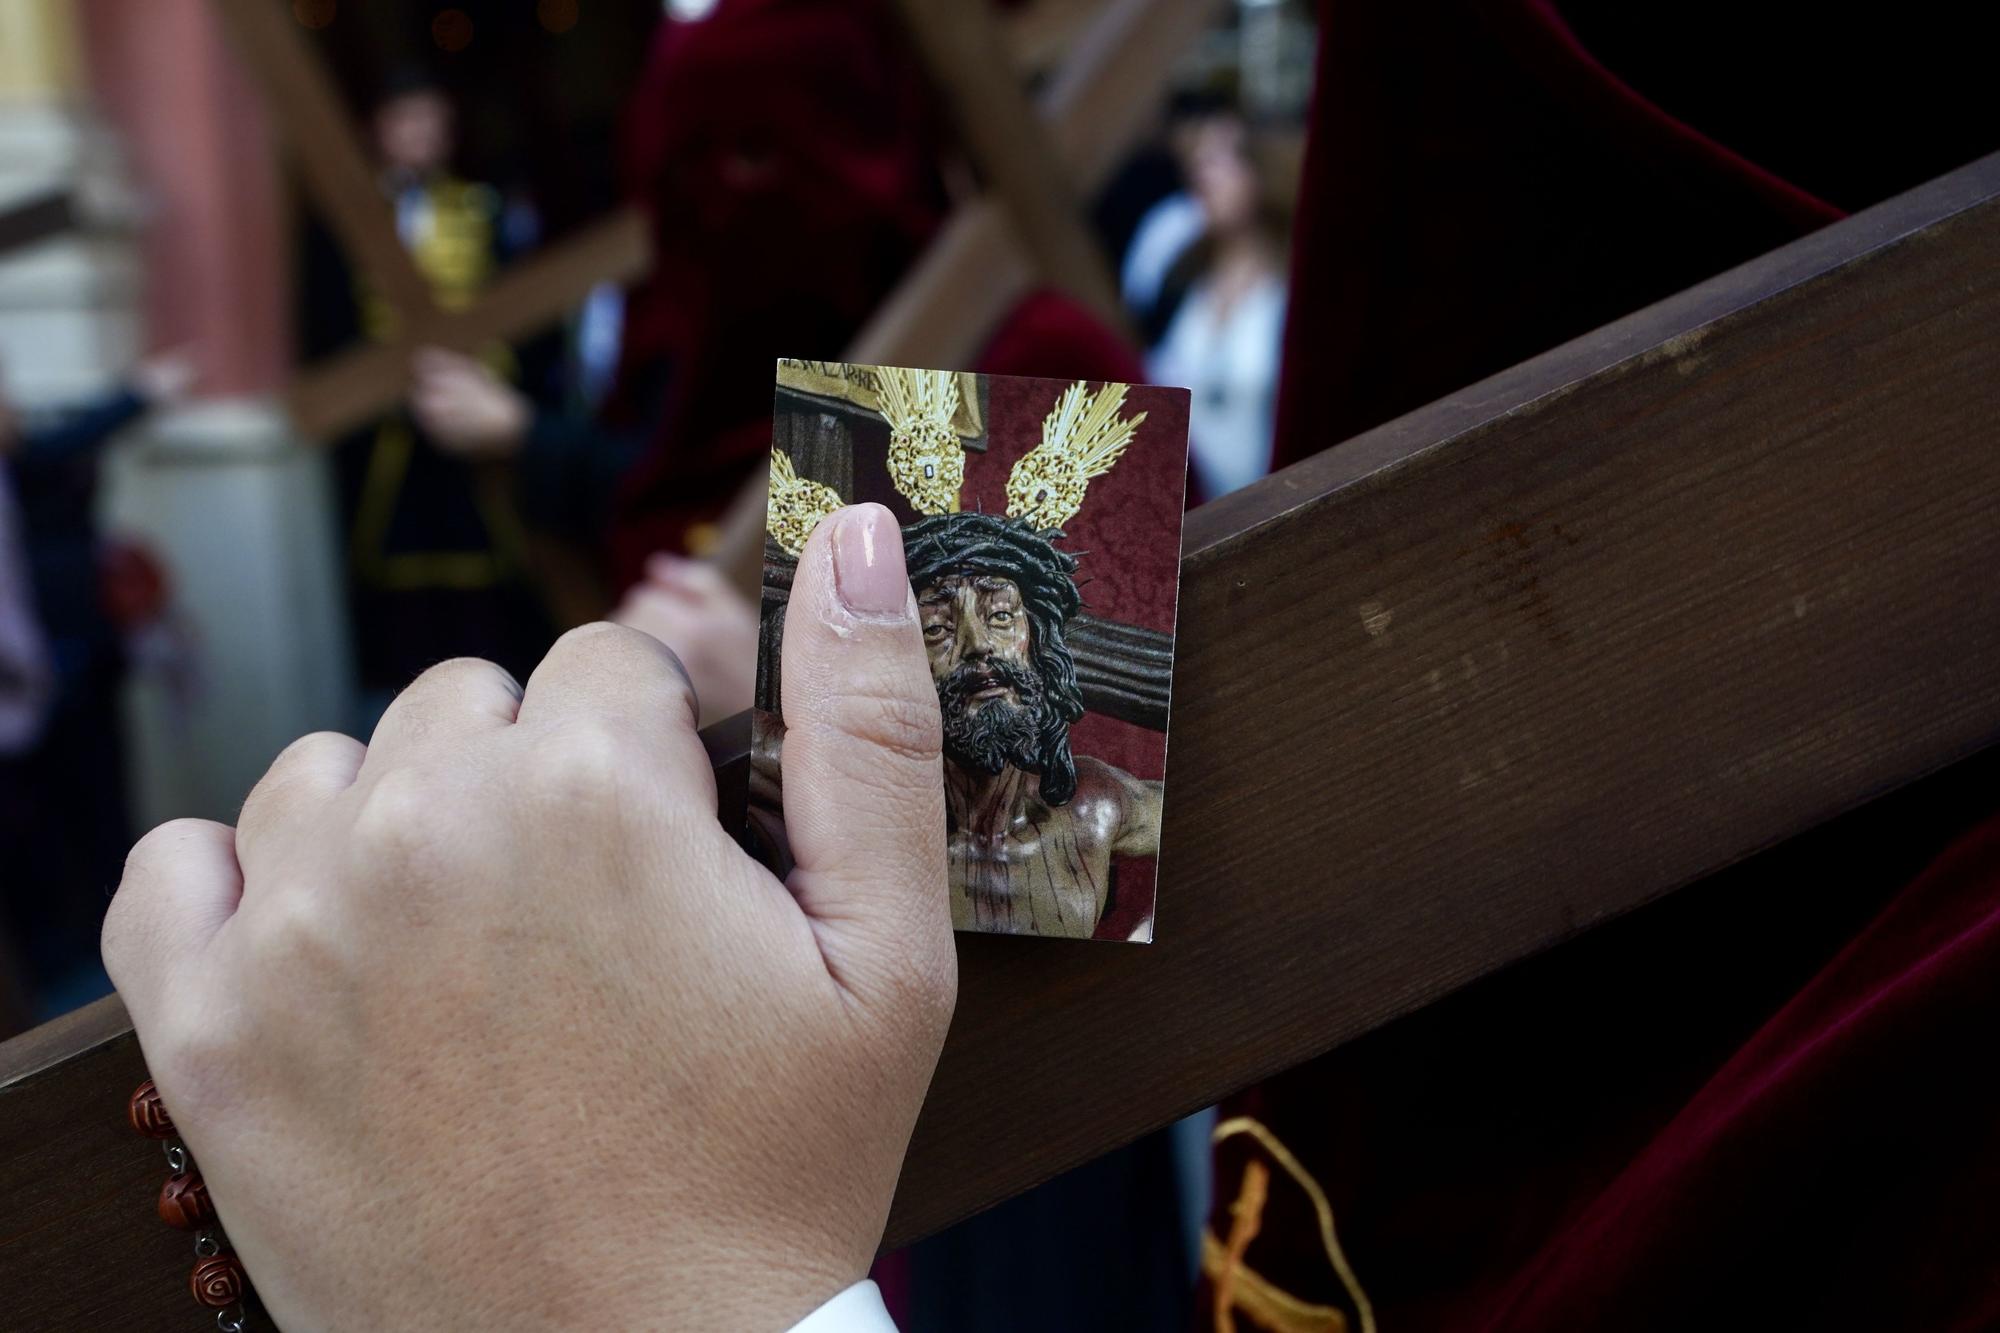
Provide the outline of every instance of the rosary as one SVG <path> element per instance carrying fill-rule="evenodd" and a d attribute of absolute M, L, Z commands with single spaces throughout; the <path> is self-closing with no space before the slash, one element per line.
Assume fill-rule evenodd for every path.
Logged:
<path fill-rule="evenodd" d="M 191 1294 L 200 1305 L 216 1310 L 219 1333 L 243 1333 L 248 1324 L 246 1304 L 251 1294 L 246 1273 L 239 1260 L 228 1249 L 203 1180 L 179 1138 L 152 1079 L 140 1084 L 128 1104 L 128 1119 L 135 1132 L 162 1143 L 170 1173 L 162 1187 L 157 1206 L 158 1216 L 169 1225 L 193 1235 L 196 1260 L 189 1282 Z"/>

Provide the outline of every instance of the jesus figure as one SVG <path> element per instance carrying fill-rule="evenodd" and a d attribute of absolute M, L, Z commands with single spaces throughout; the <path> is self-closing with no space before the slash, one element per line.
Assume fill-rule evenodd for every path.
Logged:
<path fill-rule="evenodd" d="M 955 929 L 1088 938 L 1110 903 L 1112 858 L 1157 855 L 1163 783 L 1134 777 L 1098 759 L 1072 755 L 1068 729 L 1085 711 L 1064 629 L 1082 605 L 1073 577 L 1078 562 L 1027 521 L 987 514 L 961 513 L 925 517 L 903 528 L 905 555 L 942 718 L 950 896 Z M 754 759 L 759 802 L 776 797 L 783 724 L 770 717 Z"/>

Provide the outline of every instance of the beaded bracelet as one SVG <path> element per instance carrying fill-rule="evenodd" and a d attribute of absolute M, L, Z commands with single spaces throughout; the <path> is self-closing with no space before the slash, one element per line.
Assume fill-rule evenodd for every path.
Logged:
<path fill-rule="evenodd" d="M 135 1132 L 162 1143 L 170 1173 L 163 1185 L 157 1205 L 158 1216 L 169 1225 L 194 1234 L 195 1265 L 190 1276 L 190 1291 L 197 1304 L 216 1310 L 219 1333 L 242 1333 L 247 1326 L 247 1303 L 251 1294 L 246 1272 L 234 1254 L 228 1250 L 205 1185 L 175 1129 L 153 1081 L 148 1079 L 134 1091 L 128 1106 L 128 1119 Z"/>

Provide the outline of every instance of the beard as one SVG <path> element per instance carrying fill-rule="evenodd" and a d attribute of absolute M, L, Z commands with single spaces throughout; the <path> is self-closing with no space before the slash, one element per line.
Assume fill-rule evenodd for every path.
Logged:
<path fill-rule="evenodd" d="M 1045 688 L 1040 675 L 1015 663 L 991 659 L 978 666 L 961 665 L 938 684 L 945 755 L 963 768 L 988 776 L 996 775 L 1008 765 L 1040 773 L 1046 705 Z M 1016 698 L 995 697 L 976 701 L 971 696 L 996 682 L 1011 688 Z"/>

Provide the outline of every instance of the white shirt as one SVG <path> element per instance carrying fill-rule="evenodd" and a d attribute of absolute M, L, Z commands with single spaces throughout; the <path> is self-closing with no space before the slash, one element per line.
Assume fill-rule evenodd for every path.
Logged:
<path fill-rule="evenodd" d="M 1158 301 L 1165 280 L 1173 265 L 1206 228 L 1206 215 L 1199 202 L 1183 190 L 1159 200 L 1142 217 L 1128 245 L 1121 266 L 1121 292 L 1127 306 L 1135 311 L 1146 312 Z"/>
<path fill-rule="evenodd" d="M 1201 496 L 1212 499 L 1248 484 L 1270 471 L 1275 401 L 1286 307 L 1284 279 L 1273 273 L 1243 294 L 1226 314 L 1220 312 L 1212 283 L 1205 278 L 1193 284 L 1158 347 L 1148 358 L 1149 377 L 1154 383 L 1184 387 L 1191 391 L 1189 430 L 1191 463 Z"/>
<path fill-rule="evenodd" d="M 792 1328 L 789 1333 L 897 1333 L 877 1286 L 872 1280 L 863 1279 L 834 1297 Z"/>

